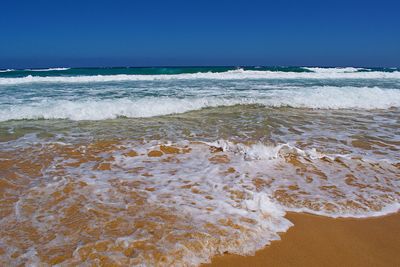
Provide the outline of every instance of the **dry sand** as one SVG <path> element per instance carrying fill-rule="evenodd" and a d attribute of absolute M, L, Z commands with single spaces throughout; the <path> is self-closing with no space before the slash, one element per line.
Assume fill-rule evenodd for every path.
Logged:
<path fill-rule="evenodd" d="M 224 255 L 215 257 L 211 264 L 203 265 L 208 267 L 219 266 L 227 266 L 231 267 L 240 266 L 318 266 L 326 267 L 333 266 L 383 266 L 387 267 L 394 266 L 400 266 L 400 213 L 382 217 L 363 219 L 335 219 L 306 214 L 289 213 L 286 217 L 295 224 L 289 231 L 281 235 L 281 241 L 276 241 L 262 250 L 257 252 L 255 256 Z"/>

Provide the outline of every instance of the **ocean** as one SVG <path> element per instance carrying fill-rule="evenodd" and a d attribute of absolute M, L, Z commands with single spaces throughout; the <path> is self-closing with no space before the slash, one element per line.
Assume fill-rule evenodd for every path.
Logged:
<path fill-rule="evenodd" d="M 78 265 L 197 266 L 224 252 L 249 255 L 269 244 L 294 225 L 285 216 L 286 212 L 304 212 L 323 216 L 361 218 L 379 216 L 397 212 L 400 206 L 400 68 L 253 67 L 157 67 L 151 68 L 62 68 L 0 71 L 0 266 L 59 264 L 63 266 Z"/>

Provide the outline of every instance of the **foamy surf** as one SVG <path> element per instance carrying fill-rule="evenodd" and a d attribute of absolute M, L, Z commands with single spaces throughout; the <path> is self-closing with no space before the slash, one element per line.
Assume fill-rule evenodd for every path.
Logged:
<path fill-rule="evenodd" d="M 278 239 L 290 227 L 296 227 L 286 217 L 286 212 L 304 212 L 333 218 L 342 217 L 361 218 L 381 216 L 398 211 L 400 206 L 400 135 L 399 130 L 400 104 L 400 81 L 397 69 L 337 68 L 224 68 L 73 69 L 51 72 L 11 71 L 0 74 L 0 266 L 38 265 L 197 266 L 224 252 L 249 255 Z"/>
<path fill-rule="evenodd" d="M 19 194 L 15 207 L 2 222 L 2 243 L 8 245 L 7 256 L 21 251 L 18 239 L 12 239 L 11 226 L 17 229 L 23 225 L 34 228 L 45 240 L 52 239 L 51 247 L 61 247 L 67 258 L 62 258 L 62 264 L 90 263 L 93 255 L 99 254 L 108 259 L 123 265 L 195 266 L 208 261 L 215 255 L 226 252 L 244 255 L 250 255 L 279 237 L 279 232 L 284 232 L 293 225 L 284 217 L 286 211 L 305 212 L 332 217 L 350 217 L 357 218 L 383 215 L 399 210 L 399 192 L 398 170 L 394 165 L 379 162 L 365 163 L 362 158 L 324 155 L 311 148 L 310 152 L 285 143 L 272 146 L 261 144 L 248 145 L 221 140 L 209 144 L 197 142 L 166 143 L 155 141 L 137 143 L 114 141 L 102 141 L 76 145 L 53 143 L 7 151 L 10 161 L 34 161 L 33 154 L 43 159 L 40 169 L 17 170 L 18 175 L 33 177 L 37 175 L 46 181 L 46 186 L 34 184 L 11 190 L 12 194 Z M 44 262 L 40 257 L 50 244 L 45 241 L 30 241 L 29 246 L 34 251 L 37 263 Z M 81 235 L 98 232 L 97 239 L 81 244 Z M 55 251 L 48 262 L 59 263 L 60 252 Z M 63 232 L 63 238 L 52 238 L 50 234 Z M 82 230 L 79 235 L 74 234 L 78 226 Z M 25 262 L 24 257 L 20 257 L 16 262 Z"/>
<path fill-rule="evenodd" d="M 366 72 L 354 71 L 339 71 L 336 69 L 328 69 L 323 71 L 319 70 L 311 72 L 288 72 L 270 71 L 248 70 L 239 69 L 237 70 L 231 70 L 224 72 L 189 73 L 177 74 L 143 75 L 128 75 L 124 74 L 112 75 L 75 76 L 35 76 L 29 75 L 24 77 L 12 78 L 0 78 L 0 85 L 14 85 L 32 83 L 93 83 L 116 82 L 139 81 L 177 80 L 227 80 L 260 79 L 319 79 L 400 79 L 400 71 L 389 72 L 373 71 Z"/>
<path fill-rule="evenodd" d="M 0 109 L 0 121 L 28 119 L 59 119 L 82 120 L 95 120 L 114 119 L 120 117 L 141 118 L 183 113 L 208 108 L 239 105 L 261 105 L 267 107 L 284 107 L 318 109 L 359 109 L 363 110 L 396 108 L 400 106 L 400 90 L 392 89 L 345 87 L 323 87 L 321 88 L 299 88 L 284 90 L 269 90 L 247 97 L 242 93 L 238 95 L 223 94 L 212 97 L 189 97 L 185 98 L 163 97 L 148 97 L 139 99 L 131 98 L 80 100 L 57 100 L 39 99 L 35 102 L 5 106 Z"/>
<path fill-rule="evenodd" d="M 380 160 L 372 160 L 364 156 L 334 154 L 330 155 L 318 152 L 315 148 L 303 150 L 289 144 L 281 144 L 273 146 L 267 146 L 260 143 L 252 145 L 236 144 L 222 139 L 208 144 L 219 148 L 223 151 L 235 154 L 247 161 L 254 162 L 243 172 L 248 173 L 254 172 L 254 176 L 260 177 L 266 175 L 270 192 L 276 195 L 276 199 L 282 203 L 285 211 L 304 212 L 336 218 L 341 217 L 348 217 L 359 218 L 380 216 L 396 212 L 400 209 L 400 199 L 396 189 L 400 188 L 400 184 L 397 180 L 397 163 L 390 163 Z M 373 180 L 366 177 L 356 177 L 359 170 L 361 175 L 373 176 L 372 173 L 364 173 L 375 169 L 370 167 L 374 165 L 390 169 L 393 174 L 389 187 L 383 189 L 384 185 L 380 182 L 375 185 L 384 191 L 375 190 Z M 301 184 L 302 179 L 296 178 L 299 169 L 311 163 L 320 173 L 322 181 L 317 181 L 318 189 L 308 180 Z M 342 173 L 338 175 L 330 172 L 331 165 L 336 164 L 344 166 L 350 171 L 349 176 Z M 302 192 L 300 203 L 298 207 L 291 202 L 299 195 L 290 196 L 291 186 Z M 283 168 L 279 166 L 283 161 L 292 164 L 294 168 Z M 348 205 L 352 207 L 340 207 L 343 201 L 355 201 Z M 384 192 L 389 195 L 383 194 L 382 203 L 378 204 L 377 197 Z M 353 187 L 363 188 L 363 190 L 355 192 Z M 302 175 L 306 176 L 307 168 L 304 168 Z M 258 171 L 263 168 L 272 173 L 266 174 L 266 170 Z M 294 170 L 298 169 L 289 175 L 288 170 Z M 278 180 L 269 177 L 279 177 L 283 180 Z M 309 203 L 310 207 L 305 207 L 304 203 Z M 360 196 L 361 203 L 355 199 Z M 288 186 L 290 179 L 294 183 Z M 288 192 L 283 193 L 285 186 Z M 326 195 L 322 190 L 328 190 Z M 285 173 L 280 173 L 283 169 Z M 368 205 L 377 205 L 373 207 Z M 389 189 L 393 184 L 393 188 Z"/>
<path fill-rule="evenodd" d="M 312 67 L 305 67 L 303 68 L 316 73 L 324 73 L 328 74 L 337 73 L 354 73 L 362 71 L 368 71 L 368 69 L 362 68 L 349 67 L 339 68 L 341 67 L 334 68 L 330 68 Z"/>

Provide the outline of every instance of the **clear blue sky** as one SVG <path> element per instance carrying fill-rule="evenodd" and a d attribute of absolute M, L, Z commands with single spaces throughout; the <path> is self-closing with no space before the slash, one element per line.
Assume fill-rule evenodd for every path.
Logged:
<path fill-rule="evenodd" d="M 40 1 L 0 0 L 0 68 L 62 66 L 130 66 L 171 65 L 269 65 L 378 66 L 400 66 L 400 1 L 354 1 L 348 0 L 322 1 L 301 0 L 295 1 L 216 1 L 131 1 L 115 0 L 111 1 L 91 0 Z"/>

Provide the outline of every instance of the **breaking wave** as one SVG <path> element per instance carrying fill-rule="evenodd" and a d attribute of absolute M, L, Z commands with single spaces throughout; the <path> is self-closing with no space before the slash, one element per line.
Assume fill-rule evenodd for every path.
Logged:
<path fill-rule="evenodd" d="M 39 69 L 27 69 L 24 71 L 35 71 L 39 72 L 54 71 L 61 71 L 68 70 L 71 68 L 60 67 L 62 68 L 55 68 Z"/>
<path fill-rule="evenodd" d="M 379 71 L 369 71 L 363 72 L 353 68 L 346 68 L 342 69 L 332 68 L 327 69 L 323 68 L 310 68 L 311 72 L 286 72 L 278 71 L 248 70 L 240 69 L 223 72 L 203 72 L 193 73 L 171 74 L 150 75 L 128 74 L 106 75 L 78 76 L 35 76 L 29 75 L 24 77 L 12 78 L 0 78 L 0 85 L 14 85 L 28 83 L 95 83 L 110 82 L 133 81 L 175 80 L 207 79 L 218 80 L 230 80 L 253 79 L 400 79 L 400 71 L 389 72 Z"/>
<path fill-rule="evenodd" d="M 229 96 L 207 97 L 203 96 L 182 98 L 168 97 L 129 98 L 107 99 L 67 100 L 46 99 L 36 102 L 6 106 L 0 109 L 0 121 L 27 119 L 59 119 L 82 120 L 94 120 L 113 119 L 119 117 L 127 117 L 131 118 L 159 116 L 163 115 L 176 114 L 213 107 L 256 104 L 268 107 L 286 107 L 320 109 L 386 109 L 394 107 L 400 107 L 400 90 L 396 89 L 345 87 L 330 87 L 326 86 L 318 88 L 301 88 L 289 90 L 271 90 L 260 95 L 249 97 Z"/>

